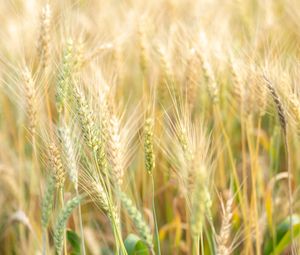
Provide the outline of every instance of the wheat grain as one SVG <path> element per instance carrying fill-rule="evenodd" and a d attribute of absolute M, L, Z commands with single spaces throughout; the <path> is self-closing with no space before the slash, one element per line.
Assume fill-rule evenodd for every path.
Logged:
<path fill-rule="evenodd" d="M 56 181 L 56 185 L 58 189 L 62 189 L 64 185 L 65 179 L 65 171 L 63 168 L 63 166 L 60 152 L 55 143 L 53 141 L 49 146 L 49 160 L 52 168 L 54 172 L 54 176 Z"/>
<path fill-rule="evenodd" d="M 35 85 L 30 72 L 28 68 L 26 67 L 23 73 L 24 84 L 25 88 L 25 92 L 27 107 L 27 114 L 29 121 L 29 130 L 33 136 L 34 136 L 36 132 L 37 122 L 37 102 Z"/>

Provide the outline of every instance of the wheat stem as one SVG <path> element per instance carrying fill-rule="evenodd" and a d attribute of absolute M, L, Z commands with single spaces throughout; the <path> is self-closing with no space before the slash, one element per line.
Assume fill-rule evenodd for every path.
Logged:
<path fill-rule="evenodd" d="M 84 235 L 83 226 L 82 216 L 81 209 L 81 205 L 79 205 L 78 208 L 78 213 L 80 228 L 81 241 L 82 249 L 82 254 L 84 255 L 86 254 L 85 247 Z M 76 189 L 76 196 L 79 197 L 78 186 Z"/>
<path fill-rule="evenodd" d="M 152 191 L 152 204 L 153 216 L 155 228 L 155 235 L 157 251 L 158 255 L 161 255 L 161 250 L 160 246 L 159 233 L 157 219 L 155 207 L 155 189 L 153 173 L 149 174 L 151 175 Z"/>

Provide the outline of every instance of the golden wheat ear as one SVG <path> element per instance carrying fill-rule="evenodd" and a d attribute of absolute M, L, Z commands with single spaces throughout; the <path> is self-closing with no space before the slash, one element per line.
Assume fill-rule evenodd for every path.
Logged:
<path fill-rule="evenodd" d="M 263 79 L 265 80 L 267 87 L 269 91 L 276 106 L 280 125 L 284 134 L 286 134 L 287 124 L 286 116 L 285 115 L 284 108 L 279 96 L 272 83 L 265 75 L 263 75 Z"/>
<path fill-rule="evenodd" d="M 58 189 L 63 189 L 65 181 L 65 171 L 63 165 L 60 151 L 55 142 L 53 142 L 48 146 L 49 158 L 50 164 L 54 173 L 54 177 L 56 182 L 56 185 Z"/>
<path fill-rule="evenodd" d="M 50 5 L 48 3 L 43 7 L 41 17 L 40 34 L 40 35 L 38 43 L 38 52 L 40 60 L 41 65 L 44 70 L 49 66 L 50 52 L 50 35 L 51 21 L 52 13 Z"/>
<path fill-rule="evenodd" d="M 29 122 L 29 130 L 33 137 L 34 136 L 35 136 L 37 124 L 37 95 L 35 85 L 33 80 L 32 75 L 28 68 L 29 67 L 25 67 L 23 71 L 23 77 L 25 90 L 25 94 L 27 106 L 27 114 Z"/>
<path fill-rule="evenodd" d="M 231 246 L 229 243 L 229 241 L 232 223 L 232 215 L 233 217 L 232 211 L 232 207 L 234 199 L 234 198 L 231 193 L 230 193 L 225 204 L 225 207 L 223 204 L 223 211 L 221 228 L 219 233 L 220 234 L 216 236 L 217 244 L 217 255 L 226 255 L 231 253 Z"/>

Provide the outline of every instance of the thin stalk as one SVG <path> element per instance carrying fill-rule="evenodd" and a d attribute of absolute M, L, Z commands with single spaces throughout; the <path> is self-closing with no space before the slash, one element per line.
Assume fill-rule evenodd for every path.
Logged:
<path fill-rule="evenodd" d="M 193 249 L 192 247 L 193 251 L 192 254 L 195 255 L 200 255 L 200 237 L 199 235 L 193 238 Z"/>
<path fill-rule="evenodd" d="M 64 208 L 64 201 L 63 188 L 60 188 L 60 196 L 61 204 L 61 208 Z M 64 255 L 67 255 L 67 245 L 66 234 L 66 230 L 64 230 Z"/>
<path fill-rule="evenodd" d="M 82 217 L 81 210 L 81 206 L 79 203 L 78 210 L 79 223 L 80 227 L 81 240 L 82 248 L 82 254 L 85 255 L 86 253 L 85 248 L 84 235 L 83 228 Z M 76 194 L 77 198 L 79 196 L 78 187 L 76 187 Z"/>
<path fill-rule="evenodd" d="M 254 162 L 255 160 L 255 167 L 253 173 L 253 181 L 254 195 L 253 193 L 254 198 L 253 203 L 254 201 L 255 216 L 256 222 L 255 226 L 256 230 L 256 250 L 257 254 L 261 254 L 260 249 L 260 244 L 261 246 L 260 239 L 259 231 L 258 218 L 257 197 L 256 194 L 256 181 L 258 166 L 259 145 L 259 141 L 261 125 L 261 117 L 259 117 L 258 124 L 258 130 L 256 142 L 255 155 Z"/>
<path fill-rule="evenodd" d="M 247 117 L 242 117 L 241 122 L 241 126 L 242 126 L 241 130 L 242 142 L 242 176 L 243 180 L 247 180 L 247 141 L 248 143 L 247 136 Z M 247 181 L 244 181 L 243 187 L 242 190 L 245 202 L 246 200 L 247 202 L 247 197 L 248 185 Z M 247 203 L 247 210 L 249 209 L 249 205 Z"/>
<path fill-rule="evenodd" d="M 193 248 L 193 240 L 190 239 L 192 239 L 191 236 L 190 232 L 191 234 L 190 224 L 187 224 L 186 233 L 186 241 L 187 245 L 189 248 L 189 250 L 192 246 Z M 185 216 L 187 220 L 189 213 L 189 209 L 187 205 L 187 202 L 185 205 Z"/>
<path fill-rule="evenodd" d="M 294 235 L 293 230 L 293 222 L 292 218 L 293 214 L 293 210 L 292 193 L 292 182 L 291 178 L 292 176 L 291 167 L 290 148 L 288 138 L 289 133 L 288 132 L 288 126 L 287 126 L 285 131 L 283 135 L 284 135 L 284 142 L 286 154 L 286 163 L 288 174 L 288 199 L 289 205 L 290 223 L 290 228 L 292 244 L 291 243 L 292 250 L 292 254 L 295 254 Z"/>
<path fill-rule="evenodd" d="M 152 189 L 152 205 L 153 215 L 155 227 L 155 235 L 157 251 L 158 255 L 161 255 L 160 243 L 159 238 L 159 234 L 157 220 L 155 206 L 155 189 L 154 182 L 153 173 L 149 174 L 151 175 Z"/>
<path fill-rule="evenodd" d="M 216 247 L 215 244 L 214 240 L 210 237 L 215 236 L 216 236 L 216 233 L 213 226 L 213 222 L 211 220 L 210 225 L 212 229 L 212 233 L 210 236 L 208 229 L 204 228 L 204 232 L 207 237 L 207 241 L 209 248 L 210 255 L 211 254 L 215 254 L 215 250 L 214 247 Z"/>
<path fill-rule="evenodd" d="M 31 154 L 32 160 L 32 169 L 30 170 L 29 187 L 29 196 L 31 196 L 33 192 L 32 190 L 36 185 L 34 184 L 36 184 L 34 180 L 35 180 L 38 173 L 38 160 L 37 156 L 36 141 L 35 134 L 32 134 L 32 156 Z M 32 209 L 32 199 L 30 199 L 29 202 L 29 210 L 31 213 Z"/>
<path fill-rule="evenodd" d="M 20 172 L 18 175 L 18 184 L 20 188 L 20 192 L 21 191 L 23 192 L 18 195 L 18 200 L 19 208 L 23 208 L 24 201 L 25 201 L 26 197 L 21 194 L 25 194 L 24 189 L 25 191 L 24 175 L 24 171 L 20 171 Z M 20 162 L 25 162 L 24 157 L 24 149 L 22 145 L 24 144 L 23 138 L 22 129 L 19 129 L 17 135 L 17 139 L 18 157 L 20 158 Z M 24 226 L 23 224 L 19 224 L 18 228 L 19 232 L 21 246 L 24 247 L 25 241 L 24 239 L 25 235 L 25 231 Z M 29 205 L 31 200 L 32 199 L 29 199 Z M 24 165 L 22 165 L 23 170 L 24 169 Z M 31 186 L 29 184 L 29 190 Z M 32 171 L 32 169 L 30 172 L 31 175 Z M 31 182 L 31 179 L 28 181 Z"/>
<path fill-rule="evenodd" d="M 256 190 L 256 183 L 257 163 L 257 158 L 254 149 L 252 145 L 251 139 L 248 128 L 246 131 L 248 144 L 250 153 L 251 160 L 252 164 L 251 165 L 252 173 L 251 177 L 252 191 L 252 200 L 254 213 L 255 235 L 256 250 L 256 254 L 259 255 L 261 254 L 260 247 L 260 241 L 259 232 L 258 219 L 257 204 L 256 195 L 257 197 Z M 253 127 L 252 122 L 249 118 L 247 127 Z M 257 143 L 256 146 L 255 150 L 257 150 Z"/>
<path fill-rule="evenodd" d="M 221 115 L 220 106 L 218 105 L 214 105 L 214 112 L 221 129 L 221 131 L 225 140 L 225 145 L 226 145 L 232 170 L 233 174 L 234 184 L 236 185 L 237 191 L 237 196 L 239 201 L 243 219 L 244 219 L 246 223 L 248 219 L 248 216 L 246 210 L 246 205 L 242 196 L 240 189 L 239 190 L 240 185 L 234 160 L 229 138 L 225 128 L 224 125 Z M 246 236 L 251 236 L 251 232 L 247 226 L 247 231 Z M 247 240 L 246 247 L 248 247 L 249 246 L 251 250 L 251 246 L 249 243 L 249 238 L 247 238 L 248 242 Z"/>
<path fill-rule="evenodd" d="M 45 255 L 46 255 L 46 238 L 47 230 L 45 229 L 43 229 L 42 238 L 42 254 Z"/>
<path fill-rule="evenodd" d="M 116 243 L 117 247 L 117 249 L 119 249 L 118 245 L 120 245 L 123 254 L 127 254 L 127 252 L 123 242 L 122 236 L 116 223 L 113 214 L 113 207 L 111 203 L 111 194 L 108 189 L 107 185 L 105 185 L 105 182 L 101 174 L 100 173 L 100 169 L 98 163 L 96 152 L 94 150 L 93 155 L 94 156 L 93 158 L 97 169 L 98 175 L 100 179 L 101 184 L 105 192 L 104 192 L 107 199 L 109 210 L 110 211 L 112 215 L 111 219 L 114 230 L 114 234 L 117 241 Z M 106 173 L 103 173 L 106 175 L 106 179 L 108 179 L 108 173 L 106 169 Z"/>
<path fill-rule="evenodd" d="M 116 254 L 119 255 L 120 253 L 120 249 L 119 245 L 116 245 Z M 116 228 L 113 228 L 113 232 L 115 237 L 119 235 L 116 233 Z"/>
<path fill-rule="evenodd" d="M 45 84 L 44 89 L 44 94 L 46 107 L 48 118 L 51 124 L 52 120 L 52 115 L 50 103 L 50 99 L 48 90 L 48 86 L 47 85 L 49 84 Z M 46 79 L 46 81 L 50 80 L 48 79 L 49 73 L 48 68 L 45 68 L 44 71 L 44 75 Z M 52 129 L 51 125 L 50 124 L 50 128 L 52 132 Z M 52 138 L 52 133 L 51 131 L 50 134 Z"/>
<path fill-rule="evenodd" d="M 240 114 L 241 122 L 241 129 L 242 149 L 242 174 L 244 178 L 245 178 L 247 170 L 247 148 L 246 150 L 247 144 L 247 139 L 246 124 L 245 126 L 246 120 L 243 113 L 244 111 L 243 102 Z M 251 235 L 251 230 L 249 226 L 249 224 L 247 224 L 245 228 L 245 247 L 246 253 L 250 251 L 248 250 L 252 250 L 252 246 L 251 241 L 247 237 Z M 243 192 L 244 200 L 247 201 L 247 182 L 245 182 L 243 186 Z M 248 211 L 249 207 L 247 203 L 245 205 L 247 211 Z M 245 219 L 245 222 L 247 222 L 247 218 L 243 218 Z"/>
<path fill-rule="evenodd" d="M 36 137 L 34 133 L 31 134 L 32 138 L 32 151 L 31 155 L 32 161 L 32 167 L 29 174 L 30 175 L 29 182 L 29 200 L 28 204 L 29 210 L 28 208 L 29 214 L 30 216 L 34 216 L 31 214 L 34 213 L 34 209 L 33 208 L 34 204 L 33 203 L 33 199 L 31 199 L 32 194 L 35 193 L 34 187 L 36 187 L 38 186 L 36 182 L 36 180 L 39 178 L 37 177 L 39 174 L 39 166 L 37 152 L 36 141 Z M 21 234 L 21 243 L 23 243 L 23 238 L 24 234 L 25 233 Z M 28 242 L 31 243 L 31 236 Z M 22 228 L 24 232 L 24 228 L 22 226 Z"/>
<path fill-rule="evenodd" d="M 232 151 L 230 144 L 229 138 L 224 126 L 223 121 L 221 117 L 221 114 L 219 106 L 215 106 L 214 104 L 214 112 L 221 129 L 221 131 L 225 140 L 225 145 L 226 145 L 229 157 L 229 159 L 233 173 L 233 176 L 234 180 L 237 190 L 237 194 L 239 201 L 241 205 L 241 209 L 243 214 L 244 219 L 246 219 L 246 213 L 244 209 L 244 203 L 242 197 L 240 193 L 239 186 L 240 186 L 236 168 L 234 159 Z"/>
<path fill-rule="evenodd" d="M 201 246 L 201 254 L 204 255 L 205 255 L 204 250 L 204 245 L 203 234 L 203 230 L 201 230 L 200 238 Z M 199 241 L 198 239 L 198 243 L 199 245 Z"/>

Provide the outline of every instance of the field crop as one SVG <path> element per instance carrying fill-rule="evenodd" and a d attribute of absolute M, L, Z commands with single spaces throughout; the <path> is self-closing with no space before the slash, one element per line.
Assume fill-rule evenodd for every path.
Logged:
<path fill-rule="evenodd" d="M 299 254 L 300 248 L 300 159 L 300 60 L 300 0 L 89 0 L 0 0 L 0 254 L 59 255 L 160 254 L 227 255 L 262 255 Z"/>

